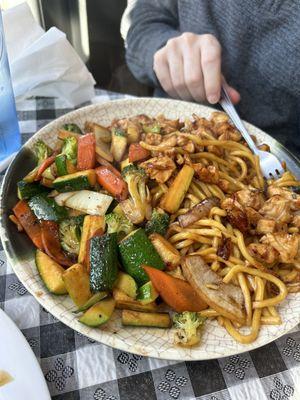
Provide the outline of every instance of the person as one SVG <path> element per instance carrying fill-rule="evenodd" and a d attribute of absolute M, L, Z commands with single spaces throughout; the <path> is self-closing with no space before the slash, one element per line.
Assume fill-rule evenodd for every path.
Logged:
<path fill-rule="evenodd" d="M 131 0 L 123 17 L 121 28 L 126 47 L 126 61 L 134 76 L 140 81 L 156 88 L 155 95 L 164 93 L 173 98 L 215 105 L 219 101 L 221 84 L 225 85 L 241 117 L 264 130 L 290 149 L 296 155 L 300 155 L 300 42 L 300 2 L 289 0 L 151 0 Z"/>

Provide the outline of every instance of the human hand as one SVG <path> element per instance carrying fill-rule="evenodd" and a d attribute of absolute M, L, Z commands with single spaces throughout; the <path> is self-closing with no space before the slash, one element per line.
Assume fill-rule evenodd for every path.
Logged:
<path fill-rule="evenodd" d="M 162 87 L 171 97 L 200 102 L 207 101 L 213 104 L 217 103 L 220 98 L 221 85 L 223 83 L 233 103 L 237 103 L 240 99 L 239 93 L 227 84 L 221 72 L 221 47 L 219 42 L 212 34 L 206 34 L 200 35 L 188 32 L 186 32 L 179 36 L 171 39 L 163 47 L 154 54 L 154 63 L 153 67 L 157 77 Z"/>

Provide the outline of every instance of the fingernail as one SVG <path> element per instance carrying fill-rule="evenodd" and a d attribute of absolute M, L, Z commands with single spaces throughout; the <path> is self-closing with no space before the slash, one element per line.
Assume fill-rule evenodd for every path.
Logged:
<path fill-rule="evenodd" d="M 209 95 L 207 99 L 208 99 L 209 103 L 214 104 L 216 104 L 218 102 L 219 98 L 219 96 L 215 94 L 211 94 L 213 95 Z"/>

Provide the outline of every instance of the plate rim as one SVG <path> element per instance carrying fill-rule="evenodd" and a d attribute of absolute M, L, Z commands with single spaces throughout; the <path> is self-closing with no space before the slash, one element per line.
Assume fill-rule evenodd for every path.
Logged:
<path fill-rule="evenodd" d="M 249 345 L 243 350 L 226 352 L 225 354 L 214 351 L 205 352 L 203 356 L 192 357 L 193 350 L 190 350 L 190 356 L 188 356 L 186 350 L 175 346 L 170 348 L 174 350 L 164 350 L 162 355 L 157 351 L 154 355 L 152 351 L 147 352 L 142 349 L 141 345 L 134 347 L 126 344 L 126 340 L 120 339 L 111 333 L 103 331 L 105 335 L 106 342 L 101 340 L 92 333 L 98 329 L 89 328 L 88 332 L 82 333 L 82 326 L 69 321 L 55 308 L 50 311 L 51 303 L 49 304 L 48 296 L 38 296 L 28 282 L 23 280 L 20 272 L 16 266 L 22 262 L 14 252 L 13 247 L 6 238 L 6 231 L 3 221 L 3 211 L 4 191 L 10 173 L 13 169 L 22 150 L 28 148 L 28 144 L 32 143 L 36 140 L 36 136 L 40 135 L 43 131 L 49 129 L 50 126 L 59 120 L 67 116 L 72 118 L 72 114 L 82 113 L 86 114 L 90 110 L 101 108 L 114 103 L 123 103 L 160 101 L 167 103 L 175 103 L 191 104 L 188 102 L 178 100 L 150 97 L 141 97 L 137 98 L 126 98 L 110 100 L 89 105 L 73 110 L 54 119 L 40 129 L 22 146 L 9 166 L 4 176 L 0 191 L 0 235 L 7 260 L 10 264 L 14 272 L 28 291 L 36 300 L 40 304 L 51 314 L 60 321 L 79 333 L 84 335 L 98 342 L 116 349 L 129 352 L 143 356 L 157 358 L 167 360 L 186 361 L 207 360 L 223 358 L 238 354 L 242 354 L 266 345 L 278 339 L 293 330 L 300 323 L 300 314 L 297 322 L 282 333 L 271 336 L 261 344 L 257 345 L 253 343 Z M 296 164 L 300 165 L 300 160 L 287 149 L 268 134 L 254 125 L 244 121 L 246 127 L 251 127 L 260 132 L 283 150 Z M 195 104 L 195 106 L 205 109 L 209 112 L 221 111 L 205 105 Z M 117 341 L 117 343 L 108 343 L 113 336 Z M 49 293 L 51 300 L 56 296 Z M 14 260 L 11 253 L 14 253 Z M 295 294 L 288 294 L 294 297 Z"/>

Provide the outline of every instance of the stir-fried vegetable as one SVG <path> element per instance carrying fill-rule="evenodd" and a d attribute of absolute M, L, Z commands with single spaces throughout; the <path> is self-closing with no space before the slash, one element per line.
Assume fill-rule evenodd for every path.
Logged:
<path fill-rule="evenodd" d="M 170 219 L 169 215 L 162 210 L 160 209 L 153 209 L 150 221 L 147 221 L 145 228 L 147 235 L 149 235 L 153 233 L 157 233 L 163 236 L 166 234 L 169 225 Z"/>
<path fill-rule="evenodd" d="M 51 148 L 45 144 L 46 143 L 41 140 L 38 140 L 34 145 L 34 150 L 37 160 L 37 164 L 39 165 L 44 161 L 50 156 L 51 156 L 53 152 Z"/>
<path fill-rule="evenodd" d="M 68 160 L 69 160 L 75 165 L 77 161 L 77 140 L 75 137 L 71 136 L 65 139 L 64 142 L 62 149 L 62 154 L 65 154 Z"/>
<path fill-rule="evenodd" d="M 133 231 L 134 230 L 134 226 L 130 220 L 124 215 L 114 212 L 110 213 L 105 216 L 105 221 L 107 225 L 107 233 L 123 233 L 126 235 Z"/>
<path fill-rule="evenodd" d="M 151 219 L 151 199 L 149 190 L 146 184 L 147 179 L 147 175 L 143 169 L 131 164 L 124 168 L 122 175 L 128 186 L 129 195 L 130 195 L 128 199 L 121 202 L 120 204 L 124 213 L 134 224 L 138 224 L 144 221 L 144 219 Z"/>
<path fill-rule="evenodd" d="M 67 131 L 76 133 L 81 134 L 82 134 L 82 132 L 78 125 L 74 123 L 67 123 L 62 126 L 62 129 Z"/>
<path fill-rule="evenodd" d="M 78 255 L 79 254 L 81 235 L 83 220 L 83 216 L 75 217 L 63 220 L 59 225 L 59 230 L 60 242 L 63 249 L 67 252 L 74 255 Z"/>
<path fill-rule="evenodd" d="M 199 343 L 201 336 L 201 332 L 200 328 L 204 325 L 206 318 L 200 316 L 197 312 L 192 312 L 187 311 L 175 314 L 173 317 L 174 326 L 178 329 L 175 335 L 175 343 L 188 347 L 193 346 Z"/>

